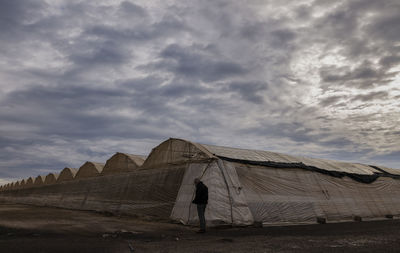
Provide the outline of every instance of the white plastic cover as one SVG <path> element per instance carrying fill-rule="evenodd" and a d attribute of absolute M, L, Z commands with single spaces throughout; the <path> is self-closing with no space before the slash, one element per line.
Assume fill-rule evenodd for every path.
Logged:
<path fill-rule="evenodd" d="M 314 223 L 317 217 L 322 217 L 330 221 L 342 221 L 351 220 L 356 216 L 367 218 L 383 218 L 387 215 L 400 215 L 400 181 L 395 179 L 382 177 L 369 184 L 361 183 L 346 177 L 338 178 L 314 172 L 295 169 L 279 169 L 235 164 L 246 198 L 247 202 L 255 221 L 265 224 L 281 224 Z"/>
<path fill-rule="evenodd" d="M 317 167 L 317 168 L 329 171 L 334 171 L 352 173 L 359 174 L 370 175 L 376 172 L 379 173 L 379 171 L 367 165 L 361 164 L 336 161 L 331 160 L 302 157 L 293 156 L 274 152 L 255 150 L 240 149 L 236 148 L 225 147 L 210 145 L 200 144 L 204 147 L 211 153 L 217 156 L 219 156 L 243 160 L 252 161 L 269 162 L 267 161 L 282 163 L 304 163 L 305 165 Z"/>
<path fill-rule="evenodd" d="M 196 205 L 191 203 L 194 197 L 195 192 L 194 179 L 199 178 L 208 187 L 209 195 L 208 203 L 205 214 L 207 225 L 212 226 L 222 224 L 248 225 L 253 223 L 253 217 L 248 207 L 236 173 L 235 168 L 220 161 L 213 161 L 209 163 L 191 163 L 186 170 L 181 186 L 179 190 L 175 204 L 171 214 L 171 218 L 185 224 L 194 224 L 198 222 L 198 218 L 197 214 Z"/>

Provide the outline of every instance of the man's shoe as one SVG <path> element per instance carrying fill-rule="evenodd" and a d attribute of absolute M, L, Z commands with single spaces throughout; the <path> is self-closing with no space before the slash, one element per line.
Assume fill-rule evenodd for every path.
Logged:
<path fill-rule="evenodd" d="M 207 232 L 203 229 L 201 229 L 196 232 L 197 233 L 203 233 Z"/>

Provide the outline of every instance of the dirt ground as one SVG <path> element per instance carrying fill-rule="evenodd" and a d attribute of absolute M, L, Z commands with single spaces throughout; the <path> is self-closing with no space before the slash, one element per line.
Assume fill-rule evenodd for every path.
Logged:
<path fill-rule="evenodd" d="M 24 205 L 0 204 L 0 252 L 33 252 L 37 253 L 58 252 L 124 252 L 128 253 L 139 252 L 305 252 L 400 252 L 400 220 L 394 220 L 308 225 L 258 228 L 254 227 L 232 228 L 217 228 L 209 229 L 206 234 L 195 234 L 197 228 L 174 224 L 164 221 L 154 221 L 139 219 L 131 217 L 121 217 L 92 212 L 68 210 L 55 208 L 28 206 Z"/>

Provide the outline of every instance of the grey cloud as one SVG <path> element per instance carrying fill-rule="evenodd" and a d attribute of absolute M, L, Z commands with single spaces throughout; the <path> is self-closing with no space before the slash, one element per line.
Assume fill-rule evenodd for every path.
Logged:
<path fill-rule="evenodd" d="M 26 61 L 26 59 L 22 60 L 27 54 L 31 55 L 33 53 L 29 50 L 29 46 L 40 41 L 49 39 L 45 35 L 44 37 L 41 31 L 38 31 L 36 24 L 46 17 L 48 6 L 44 1 L 35 0 L 31 1 L 18 0 L 14 1 L 1 1 L 0 8 L 0 44 L 1 42 L 0 53 L 3 59 L 7 60 L 11 59 L 12 63 L 6 62 L 7 67 L 11 65 L 18 68 L 18 65 L 23 65 Z"/>
<path fill-rule="evenodd" d="M 273 38 L 272 42 L 272 46 L 275 47 L 281 47 L 286 46 L 294 41 L 297 35 L 296 34 L 294 31 L 287 29 L 278 29 L 280 30 L 275 30 L 271 32 L 272 38 Z"/>
<path fill-rule="evenodd" d="M 146 29 L 120 29 L 113 27 L 101 25 L 97 25 L 90 28 L 86 31 L 87 35 L 93 35 L 97 36 L 101 38 L 119 40 L 123 39 L 124 40 L 149 40 L 151 39 L 158 34 L 153 33 L 153 32 Z"/>
<path fill-rule="evenodd" d="M 246 21 L 239 25 L 239 36 L 254 43 L 262 42 L 263 43 L 267 43 L 275 49 L 278 50 L 287 50 L 288 45 L 294 45 L 295 40 L 298 36 L 297 32 L 292 28 L 288 27 L 285 19 L 280 19 L 276 20 L 254 21 Z"/>
<path fill-rule="evenodd" d="M 378 46 L 374 44 L 368 43 L 368 41 L 363 38 L 349 38 L 343 45 L 345 46 L 343 50 L 342 49 L 343 54 L 347 56 L 348 58 L 352 58 L 354 60 L 362 59 L 366 56 L 374 55 L 379 54 L 379 46 Z"/>
<path fill-rule="evenodd" d="M 219 92 L 219 87 L 206 87 L 194 82 L 180 79 L 176 79 L 168 80 L 156 77 L 149 77 L 142 79 L 120 80 L 121 86 L 126 90 L 130 91 L 131 102 L 130 106 L 138 109 L 143 112 L 143 116 L 147 121 L 146 123 L 158 128 L 160 133 L 165 132 L 168 128 L 177 130 L 179 129 L 181 137 L 197 138 L 199 133 L 199 129 L 216 128 L 220 127 L 221 123 L 217 115 L 231 109 L 231 105 L 224 100 L 210 96 Z M 188 129 L 183 130 L 182 126 Z M 168 118 L 170 122 L 165 122 Z"/>
<path fill-rule="evenodd" d="M 82 52 L 78 52 L 69 56 L 69 57 L 75 64 L 79 65 L 85 65 L 108 64 L 121 64 L 127 62 L 130 58 L 130 52 L 122 48 L 117 44 L 112 41 L 107 41 L 90 49 L 82 50 Z"/>
<path fill-rule="evenodd" d="M 126 79 L 118 80 L 117 83 L 125 89 L 134 91 L 139 92 L 151 90 L 157 90 L 163 82 L 167 81 L 166 80 L 160 77 L 154 76 L 149 76 L 142 78 L 138 78 Z"/>
<path fill-rule="evenodd" d="M 171 84 L 164 86 L 160 89 L 161 95 L 161 96 L 172 97 L 181 98 L 186 97 L 190 97 L 198 95 L 207 93 L 206 89 L 201 87 L 198 85 L 194 86 L 187 84 L 182 84 L 179 83 L 175 84 Z"/>
<path fill-rule="evenodd" d="M 136 4 L 129 1 L 125 1 L 121 2 L 119 7 L 121 12 L 125 14 L 127 16 L 137 16 L 142 18 L 147 16 L 148 15 L 146 10 L 142 7 Z"/>
<path fill-rule="evenodd" d="M 388 67 L 393 67 L 400 64 L 400 56 L 392 55 L 388 55 L 390 56 L 386 56 L 380 59 L 379 63 L 383 66 Z"/>
<path fill-rule="evenodd" d="M 60 172 L 62 168 L 72 165 L 58 160 L 54 155 L 50 154 L 44 154 L 47 155 L 46 159 L 39 159 L 39 156 L 32 155 L 30 154 L 22 153 L 21 147 L 16 147 L 15 150 L 8 151 L 3 149 L 0 149 L 3 155 L 0 157 L 3 161 L 7 161 L 12 156 L 14 161 L 18 159 L 19 163 L 4 163 L 0 165 L 4 169 L 0 171 L 0 177 L 7 178 L 26 178 L 30 176 L 45 175 L 50 171 L 55 172 Z M 46 173 L 42 172 L 44 171 L 49 171 Z"/>
<path fill-rule="evenodd" d="M 386 0 L 378 2 L 373 0 L 357 0 L 353 1 L 340 1 L 329 3 L 330 4 L 336 4 L 335 8 L 330 7 L 326 9 L 326 15 L 317 19 L 314 24 L 313 29 L 318 28 L 318 35 L 325 35 L 334 42 L 338 42 L 345 43 L 354 39 L 360 36 L 364 30 L 368 30 L 368 35 L 371 36 L 370 32 L 373 30 L 378 29 L 385 23 L 390 25 L 393 24 L 390 20 L 395 16 L 396 11 L 400 6 L 396 0 Z M 324 1 L 315 1 L 311 6 L 324 4 Z M 371 37 L 363 36 L 367 43 Z M 375 14 L 368 17 L 367 14 Z"/>
<path fill-rule="evenodd" d="M 366 29 L 370 35 L 372 35 L 376 39 L 387 41 L 397 42 L 400 40 L 400 36 L 398 31 L 400 30 L 400 17 L 398 12 L 400 7 L 398 3 L 397 6 L 388 7 L 393 9 L 384 13 L 386 15 L 379 15 L 374 21 L 374 22 L 367 26 Z"/>
<path fill-rule="evenodd" d="M 227 109 L 224 101 L 210 97 L 216 90 L 198 84 L 194 85 L 193 81 L 187 82 L 183 80 L 167 80 L 155 77 L 149 77 L 141 79 L 121 80 L 120 84 L 123 89 L 130 92 L 129 96 L 131 99 L 130 106 L 142 112 L 143 118 L 146 122 L 159 130 L 160 133 L 164 133 L 168 128 L 173 129 L 181 129 L 182 125 L 191 130 L 180 131 L 183 136 L 187 131 L 192 135 L 197 134 L 196 129 L 219 126 L 220 122 L 213 116 L 218 111 Z M 178 127 L 176 124 L 183 124 Z M 165 122 L 168 118 L 170 122 Z"/>
<path fill-rule="evenodd" d="M 330 96 L 321 100 L 319 103 L 320 105 L 324 107 L 329 106 L 336 104 L 340 101 L 342 101 L 348 96 L 342 96 L 336 95 L 338 96 Z"/>
<path fill-rule="evenodd" d="M 325 146 L 334 147 L 342 147 L 351 146 L 355 144 L 350 140 L 344 137 L 338 137 L 333 139 L 327 140 L 325 140 L 319 141 L 319 143 Z"/>
<path fill-rule="evenodd" d="M 244 38 L 245 39 L 252 41 L 256 41 L 261 39 L 265 36 L 265 32 L 267 32 L 266 24 L 262 22 L 254 22 L 252 23 L 244 23 L 240 29 L 239 32 L 240 36 Z"/>
<path fill-rule="evenodd" d="M 117 40 L 130 41 L 146 41 L 164 36 L 167 37 L 171 36 L 175 33 L 179 33 L 188 29 L 186 25 L 180 20 L 174 16 L 166 16 L 160 21 L 153 23 L 140 23 L 140 25 L 135 25 L 131 28 L 121 28 L 113 26 L 103 25 L 97 25 L 88 28 L 84 34 L 97 36 L 101 38 Z"/>
<path fill-rule="evenodd" d="M 122 116 L 117 113 L 113 113 L 113 111 L 118 112 L 122 107 L 131 108 L 132 98 L 125 90 L 95 89 L 81 87 L 68 86 L 55 88 L 41 87 L 35 87 L 29 90 L 13 92 L 0 104 L 7 105 L 8 111 L 1 111 L 1 121 L 5 122 L 30 126 L 26 131 L 38 134 L 54 135 L 74 139 L 78 138 L 93 139 L 104 136 L 113 137 L 111 136 L 131 138 L 141 136 L 145 138 L 153 138 L 160 135 L 156 132 L 147 129 L 143 126 L 147 124 L 146 116 L 140 116 L 140 114 L 141 108 L 137 108 L 139 116 L 135 117 Z M 103 113 L 93 113 L 97 110 L 101 110 L 107 108 Z M 131 110 L 135 110 L 134 106 Z"/>
<path fill-rule="evenodd" d="M 182 47 L 176 44 L 172 44 L 165 48 L 160 55 L 163 60 L 157 66 L 177 74 L 182 75 L 190 79 L 198 78 L 207 82 L 217 81 L 229 77 L 242 75 L 247 73 L 248 71 L 239 64 L 233 61 L 222 59 L 222 56 L 218 55 L 214 50 L 210 49 L 210 46 L 204 47 L 198 45 L 194 45 L 188 48 Z"/>
<path fill-rule="evenodd" d="M 377 85 L 381 85 L 391 80 L 398 73 L 392 72 L 388 72 L 384 69 L 379 69 L 369 62 L 367 60 L 354 68 L 347 67 L 327 66 L 320 69 L 320 76 L 323 81 L 327 83 L 333 83 L 346 86 L 351 86 L 364 89 L 371 88 Z"/>
<path fill-rule="evenodd" d="M 86 112 L 103 107 L 101 103 L 108 102 L 120 101 L 127 95 L 122 92 L 107 90 L 89 89 L 82 87 L 76 87 L 70 86 L 53 88 L 36 86 L 31 89 L 20 91 L 16 91 L 8 95 L 6 99 L 1 101 L 1 105 L 9 107 L 7 111 L 1 111 L 1 115 L 2 121 L 23 123 L 25 125 L 31 125 L 33 129 L 38 128 L 40 133 L 76 136 L 92 135 L 116 121 L 118 122 L 118 118 L 112 115 L 92 116 Z"/>
<path fill-rule="evenodd" d="M 201 87 L 199 84 L 193 85 L 193 82 L 187 83 L 180 80 L 174 80 L 168 81 L 165 79 L 154 77 L 147 77 L 145 78 L 141 78 L 126 80 L 120 80 L 119 82 L 121 86 L 129 95 L 132 99 L 130 105 L 141 110 L 145 113 L 156 116 L 157 115 L 165 115 L 168 108 L 167 103 L 179 99 L 183 99 L 188 98 L 192 99 L 207 94 L 208 90 L 204 87 Z M 170 112 L 172 116 L 174 112 Z"/>
<path fill-rule="evenodd" d="M 223 91 L 228 92 L 233 92 L 246 101 L 257 104 L 261 104 L 264 102 L 263 93 L 265 94 L 266 90 L 268 89 L 268 85 L 266 83 L 258 82 L 233 82 L 225 85 L 222 89 Z"/>
<path fill-rule="evenodd" d="M 217 91 L 217 89 L 203 87 L 198 84 L 194 85 L 193 81 L 187 82 L 183 80 L 167 80 L 155 77 L 149 77 L 141 79 L 121 80 L 120 83 L 124 90 L 128 91 L 131 98 L 130 106 L 136 108 L 141 111 L 148 124 L 152 124 L 156 127 L 163 129 L 167 126 L 166 122 L 157 122 L 168 117 L 172 121 L 183 123 L 195 131 L 200 126 L 204 127 L 209 126 L 217 126 L 220 124 L 217 119 L 210 116 L 222 109 L 226 110 L 225 104 L 217 99 L 210 98 L 209 94 Z M 152 121 L 148 119 L 156 119 Z"/>
<path fill-rule="evenodd" d="M 378 91 L 380 92 L 371 92 L 367 94 L 363 94 L 357 95 L 351 99 L 353 100 L 351 101 L 360 101 L 365 102 L 373 100 L 378 100 L 376 99 L 382 100 L 387 99 L 389 96 L 388 92 L 382 91 Z"/>
<path fill-rule="evenodd" d="M 2 34 L 6 33 L 8 35 L 13 32 L 14 29 L 19 28 L 25 25 L 30 23 L 42 15 L 43 10 L 47 5 L 41 1 L 33 0 L 31 1 L 17 0 L 14 1 L 2 1 L 0 11 L 0 26 L 2 30 Z M 2 35 L 1 37 L 3 40 L 4 38 Z"/>
<path fill-rule="evenodd" d="M 390 0 L 380 1 L 365 0 L 363 1 L 342 1 L 331 10 L 327 11 L 325 16 L 315 19 L 311 28 L 306 34 L 311 37 L 307 38 L 305 43 L 315 43 L 323 46 L 323 48 L 327 53 L 331 50 L 343 57 L 347 60 L 348 64 L 341 64 L 335 67 L 329 66 L 322 66 L 320 69 L 320 75 L 323 81 L 330 85 L 335 84 L 344 85 L 364 89 L 369 89 L 377 86 L 381 86 L 393 80 L 395 73 L 392 69 L 399 64 L 393 53 L 397 52 L 396 47 L 396 41 L 398 41 L 398 32 L 399 18 L 398 14 L 400 7 L 399 2 Z M 381 59 L 379 65 L 371 62 Z M 320 5 L 321 1 L 315 1 L 314 5 Z"/>
<path fill-rule="evenodd" d="M 322 136 L 322 134 L 316 134 L 313 129 L 307 127 L 301 122 L 293 122 L 289 123 L 283 122 L 280 123 L 270 122 L 261 123 L 261 124 L 254 128 L 243 129 L 239 131 L 240 134 L 261 136 L 269 138 L 276 136 L 284 136 L 297 143 L 302 143 L 317 142 Z"/>
<path fill-rule="evenodd" d="M 359 150 L 354 150 L 352 147 L 355 145 L 350 145 L 349 144 L 350 148 L 345 146 L 339 145 L 337 150 L 333 152 L 325 153 L 326 158 L 332 159 L 340 161 L 345 161 L 349 162 L 360 163 L 361 162 L 365 164 L 369 164 L 369 161 L 364 158 L 365 154 L 374 151 L 368 148 L 363 148 Z M 344 152 L 343 149 L 347 149 Z"/>
<path fill-rule="evenodd" d="M 302 20 L 308 20 L 311 16 L 312 12 L 311 7 L 310 5 L 301 5 L 294 10 L 296 18 Z"/>
<path fill-rule="evenodd" d="M 345 8 L 338 8 L 319 19 L 315 24 L 315 31 L 319 31 L 316 33 L 319 35 L 327 33 L 331 33 L 330 34 L 329 38 L 333 38 L 334 40 L 341 39 L 348 39 L 350 34 L 354 34 L 358 27 L 358 19 L 357 21 L 358 16 L 344 7 Z"/>

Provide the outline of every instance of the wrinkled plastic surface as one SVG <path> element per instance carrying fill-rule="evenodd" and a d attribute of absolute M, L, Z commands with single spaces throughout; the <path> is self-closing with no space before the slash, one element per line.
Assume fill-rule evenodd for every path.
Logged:
<path fill-rule="evenodd" d="M 253 215 L 255 221 L 265 224 L 278 224 L 287 223 L 291 224 L 315 222 L 317 217 L 322 217 L 329 221 L 342 221 L 351 220 L 356 216 L 367 218 L 383 218 L 387 215 L 400 215 L 400 181 L 392 178 L 380 178 L 370 184 L 363 184 L 348 178 L 337 178 L 318 173 L 295 169 L 281 169 L 251 166 L 235 164 L 246 197 L 247 203 Z"/>
<path fill-rule="evenodd" d="M 274 152 L 254 150 L 241 149 L 201 144 L 205 148 L 215 155 L 225 157 L 250 161 L 270 161 L 284 163 L 302 163 L 309 166 L 313 166 L 324 170 L 331 171 L 345 172 L 349 173 L 370 175 L 379 171 L 367 165 L 355 163 L 351 163 L 329 160 L 304 157 L 300 157 L 283 154 Z"/>
<path fill-rule="evenodd" d="M 35 187 L 0 192 L 0 200 L 13 203 L 29 204 L 83 210 L 105 211 L 113 213 L 121 213 L 133 215 L 143 215 L 169 219 L 182 179 L 185 169 L 181 167 L 177 168 L 172 167 L 158 170 L 141 171 L 77 180 L 68 181 L 60 183 Z"/>

